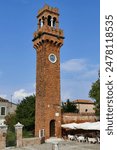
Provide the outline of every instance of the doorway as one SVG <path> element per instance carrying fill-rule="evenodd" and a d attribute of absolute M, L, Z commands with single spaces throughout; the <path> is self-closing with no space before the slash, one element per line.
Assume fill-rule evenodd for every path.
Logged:
<path fill-rule="evenodd" d="M 50 137 L 55 137 L 55 120 L 51 120 L 50 123 Z"/>

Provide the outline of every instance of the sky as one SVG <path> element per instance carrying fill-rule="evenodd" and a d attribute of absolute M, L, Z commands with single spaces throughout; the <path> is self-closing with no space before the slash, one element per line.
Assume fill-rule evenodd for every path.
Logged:
<path fill-rule="evenodd" d="M 36 17 L 39 9 L 40 9 L 46 4 L 50 5 L 50 6 L 59 8 L 60 17 L 59 18 L 59 22 L 60 28 L 64 30 L 64 34 L 65 38 L 64 40 L 64 44 L 61 48 L 60 52 L 61 66 L 61 97 L 62 101 L 66 101 L 68 99 L 72 100 L 79 99 L 90 99 L 88 95 L 90 89 L 92 84 L 97 80 L 100 62 L 100 0 L 36 0 L 1 0 L 0 7 L 0 96 L 9 100 L 15 103 L 17 103 L 25 97 L 31 95 L 35 93 L 36 71 L 36 54 L 32 41 L 33 37 L 33 33 L 37 30 L 37 19 Z"/>

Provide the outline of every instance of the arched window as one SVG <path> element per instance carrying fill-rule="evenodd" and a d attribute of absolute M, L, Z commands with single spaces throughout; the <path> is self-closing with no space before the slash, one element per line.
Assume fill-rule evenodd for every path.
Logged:
<path fill-rule="evenodd" d="M 51 26 L 51 16 L 48 16 L 48 25 Z"/>
<path fill-rule="evenodd" d="M 56 18 L 54 16 L 53 21 L 53 26 L 55 29 L 56 25 Z"/>
<path fill-rule="evenodd" d="M 88 112 L 88 109 L 85 109 L 85 112 Z"/>

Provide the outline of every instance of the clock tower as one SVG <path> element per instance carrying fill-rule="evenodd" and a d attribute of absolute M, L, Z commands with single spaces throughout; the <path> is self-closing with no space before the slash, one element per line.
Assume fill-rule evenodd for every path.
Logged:
<path fill-rule="evenodd" d="M 63 39 L 64 39 L 63 35 L 63 31 L 59 28 L 59 16 L 58 9 L 46 5 L 40 10 L 39 11 L 37 16 L 38 22 L 38 28 L 36 32 L 34 34 L 33 43 L 34 47 L 36 50 L 36 96 L 35 117 L 35 136 L 39 136 L 40 138 L 45 137 L 45 139 L 49 138 L 50 137 L 61 137 L 61 107 L 60 86 L 60 49 L 63 44 Z"/>

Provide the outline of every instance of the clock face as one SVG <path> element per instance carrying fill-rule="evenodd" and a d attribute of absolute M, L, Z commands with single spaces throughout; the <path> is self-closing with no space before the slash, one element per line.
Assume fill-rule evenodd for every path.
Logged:
<path fill-rule="evenodd" d="M 50 54 L 48 58 L 50 59 L 48 60 L 52 63 L 55 63 L 57 60 L 57 58 L 55 54 Z"/>

